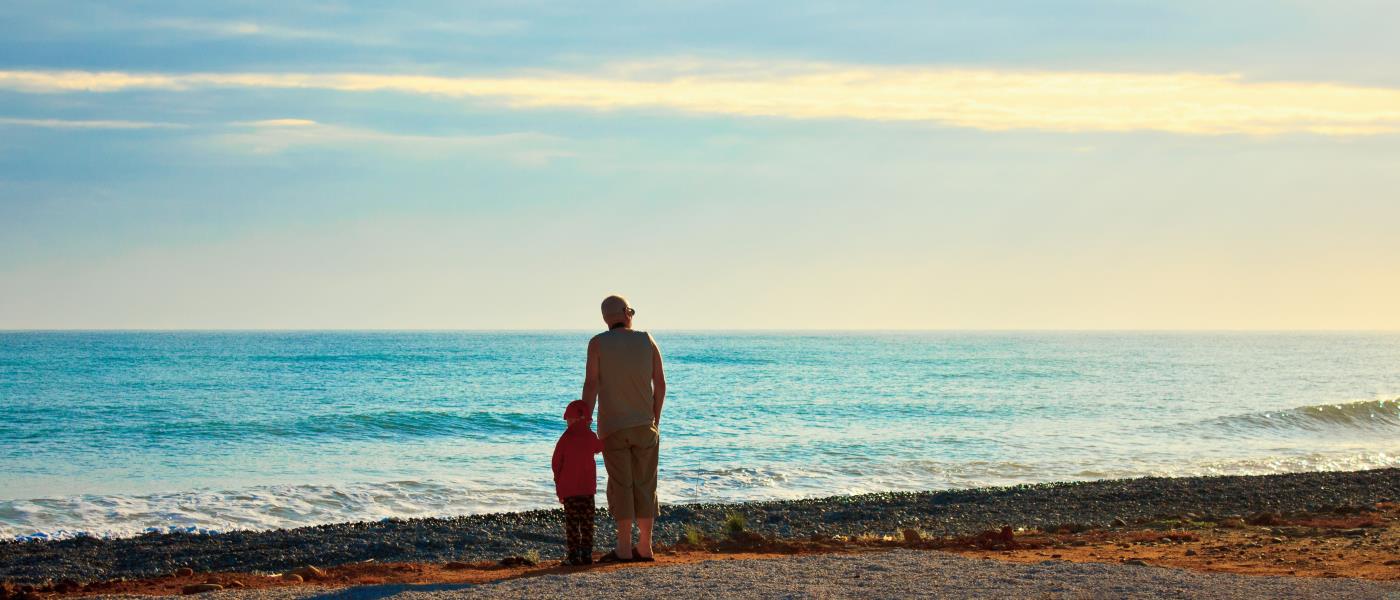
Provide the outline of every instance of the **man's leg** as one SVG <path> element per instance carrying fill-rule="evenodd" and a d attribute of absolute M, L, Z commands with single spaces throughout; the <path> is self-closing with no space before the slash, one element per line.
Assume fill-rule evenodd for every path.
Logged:
<path fill-rule="evenodd" d="M 652 531 L 654 522 L 654 518 L 639 518 L 636 519 L 639 531 L 639 538 L 637 546 L 638 554 L 642 557 L 651 557 L 653 553 L 652 550 Z"/>
<path fill-rule="evenodd" d="M 632 558 L 632 529 L 633 519 L 629 518 L 625 519 L 619 518 L 616 521 L 617 527 L 615 552 L 616 556 L 624 560 Z"/>
<path fill-rule="evenodd" d="M 632 557 L 631 531 L 635 513 L 633 502 L 633 479 L 630 446 L 623 432 L 615 432 L 604 438 L 604 465 L 608 474 L 607 495 L 610 510 L 616 523 L 616 538 L 615 555 L 619 558 L 628 559 Z"/>
<path fill-rule="evenodd" d="M 633 506 L 639 530 L 638 553 L 643 557 L 652 557 L 652 530 L 657 510 L 656 492 L 658 471 L 659 445 L 659 434 L 655 428 L 642 429 L 643 438 L 638 445 L 631 448 L 631 466 L 633 489 Z"/>

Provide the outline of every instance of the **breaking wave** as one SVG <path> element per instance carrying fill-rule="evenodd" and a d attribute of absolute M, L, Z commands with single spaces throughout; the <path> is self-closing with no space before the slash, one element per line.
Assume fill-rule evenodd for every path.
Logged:
<path fill-rule="evenodd" d="M 1400 399 L 1379 399 L 1345 403 L 1312 405 L 1276 411 L 1269 411 L 1221 417 L 1206 422 L 1207 426 L 1221 432 L 1243 435 L 1256 434 L 1272 434 L 1294 432 L 1318 433 L 1331 432 L 1357 432 L 1396 433 L 1400 428 Z"/>

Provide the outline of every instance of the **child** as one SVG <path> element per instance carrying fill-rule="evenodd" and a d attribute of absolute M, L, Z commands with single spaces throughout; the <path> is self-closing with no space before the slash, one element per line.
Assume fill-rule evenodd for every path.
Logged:
<path fill-rule="evenodd" d="M 575 400 L 568 405 L 564 414 L 568 427 L 556 444 L 552 462 L 557 497 L 564 507 L 568 557 L 564 563 L 571 565 L 592 565 L 592 555 L 595 511 L 594 496 L 596 492 L 596 467 L 594 455 L 603 451 L 602 443 L 590 428 L 591 415 L 584 414 L 588 406 L 581 400 Z"/>

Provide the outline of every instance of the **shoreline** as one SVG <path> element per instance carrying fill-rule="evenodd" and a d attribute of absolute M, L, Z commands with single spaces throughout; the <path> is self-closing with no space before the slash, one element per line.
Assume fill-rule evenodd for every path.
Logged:
<path fill-rule="evenodd" d="M 708 533 L 722 531 L 722 523 L 731 512 L 743 515 L 753 533 L 779 539 L 811 539 L 891 534 L 914 528 L 932 536 L 967 536 L 1004 526 L 1040 530 L 1102 528 L 1140 523 L 1190 513 L 1204 519 L 1244 518 L 1257 513 L 1311 513 L 1361 510 L 1379 503 L 1400 501 L 1400 468 L 1361 471 L 1293 473 L 1277 475 L 1125 479 L 927 492 L 904 492 L 732 504 L 695 504 L 664 506 L 657 520 L 656 538 L 666 545 L 681 539 L 687 525 Z M 276 573 L 310 565 L 329 567 L 362 562 L 478 562 L 537 553 L 545 560 L 556 559 L 564 552 L 559 509 L 440 518 L 354 522 L 270 531 L 232 531 L 213 535 L 166 533 L 116 539 L 83 538 L 0 543 L 0 580 L 16 583 L 67 582 L 81 583 L 166 576 L 186 567 L 196 572 Z M 612 524 L 605 511 L 599 511 L 598 531 L 609 532 Z"/>

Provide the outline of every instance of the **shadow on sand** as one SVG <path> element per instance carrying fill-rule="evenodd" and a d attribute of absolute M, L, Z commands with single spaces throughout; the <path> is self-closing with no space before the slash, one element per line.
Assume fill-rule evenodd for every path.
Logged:
<path fill-rule="evenodd" d="M 600 570 L 614 570 L 627 567 L 623 564 L 610 567 L 595 565 L 590 567 L 564 566 L 563 565 L 507 576 L 492 580 L 475 583 L 438 583 L 408 584 L 404 583 L 360 585 L 327 591 L 321 594 L 306 596 L 303 600 L 382 600 L 402 593 L 441 592 L 463 591 L 491 586 L 509 581 L 553 575 L 565 575 Z"/>
<path fill-rule="evenodd" d="M 397 584 L 363 585 L 338 589 L 321 594 L 306 597 L 307 600 L 379 600 L 408 592 L 445 592 L 469 590 L 482 584 L 464 583 L 452 583 L 450 584 Z"/>

